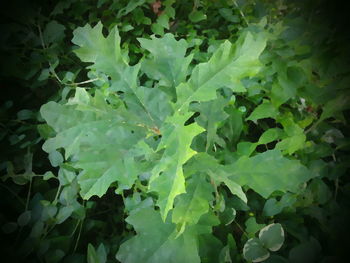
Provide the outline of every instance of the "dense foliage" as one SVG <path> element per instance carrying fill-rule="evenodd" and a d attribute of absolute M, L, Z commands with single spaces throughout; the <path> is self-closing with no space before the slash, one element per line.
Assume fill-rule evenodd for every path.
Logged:
<path fill-rule="evenodd" d="M 350 183 L 347 174 L 349 166 L 349 120 L 347 114 L 350 107 L 350 85 L 348 40 L 338 20 L 326 19 L 325 10 L 330 13 L 334 10 L 325 1 L 284 1 L 222 0 L 218 1 L 150 0 L 117 1 L 105 0 L 67 0 L 13 3 L 3 15 L 1 51 L 4 62 L 1 66 L 1 87 L 8 92 L 1 105 L 1 222 L 4 241 L 3 255 L 21 262 L 155 263 L 160 262 L 186 263 L 271 262 L 339 262 L 348 252 L 342 248 L 348 233 Z"/>

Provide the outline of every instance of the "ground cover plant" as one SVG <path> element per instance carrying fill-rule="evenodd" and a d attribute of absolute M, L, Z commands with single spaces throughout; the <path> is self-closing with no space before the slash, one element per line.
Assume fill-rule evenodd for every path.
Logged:
<path fill-rule="evenodd" d="M 94 1 L 67 0 L 21 3 L 24 9 L 18 9 L 17 2 L 3 14 L 1 52 L 7 63 L 2 63 L 2 89 L 10 91 L 1 104 L 1 219 L 4 257 L 16 262 L 85 262 L 94 263 L 221 262 L 340 262 L 347 253 L 344 245 L 347 240 L 349 212 L 349 180 L 347 174 L 349 166 L 349 56 L 347 46 L 348 38 L 339 13 L 337 20 L 327 19 L 333 8 L 324 1 L 198 1 L 151 0 L 115 1 L 102 0 Z"/>

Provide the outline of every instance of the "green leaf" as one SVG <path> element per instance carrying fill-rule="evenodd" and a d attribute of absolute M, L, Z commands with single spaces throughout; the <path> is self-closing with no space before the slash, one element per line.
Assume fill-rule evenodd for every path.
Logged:
<path fill-rule="evenodd" d="M 146 2 L 146 0 L 130 0 L 126 6 L 118 11 L 117 16 L 118 19 L 126 15 L 131 12 L 139 6 L 140 6 Z"/>
<path fill-rule="evenodd" d="M 52 178 L 56 178 L 56 176 L 50 171 L 46 172 L 43 176 L 43 180 L 47 181 L 48 180 Z"/>
<path fill-rule="evenodd" d="M 239 142 L 237 145 L 237 151 L 236 151 L 238 155 L 245 156 L 249 157 L 254 151 L 256 149 L 257 145 L 257 143 L 246 142 L 242 141 L 244 142 Z"/>
<path fill-rule="evenodd" d="M 129 69 L 127 53 L 123 53 L 120 47 L 120 38 L 117 26 L 112 30 L 106 38 L 102 35 L 102 25 L 100 21 L 93 29 L 89 24 L 75 29 L 73 33 L 74 35 L 72 42 L 81 47 L 73 51 L 84 62 L 93 62 L 94 64 L 88 67 L 105 73 L 115 80 L 125 84 L 126 83 L 130 83 L 130 80 L 126 79 L 123 72 Z"/>
<path fill-rule="evenodd" d="M 193 176 L 189 181 L 186 189 L 186 193 L 178 196 L 176 204 L 172 214 L 172 222 L 178 224 L 181 228 L 181 233 L 184 229 L 186 224 L 191 225 L 196 224 L 199 220 L 202 215 L 207 213 L 209 209 L 209 204 L 214 198 L 212 194 L 214 190 L 211 184 L 205 180 L 205 177 L 201 176 Z"/>
<path fill-rule="evenodd" d="M 282 104 L 289 100 L 291 98 L 295 97 L 298 88 L 300 84 L 299 81 L 292 78 L 288 75 L 288 70 L 284 64 L 278 63 L 278 75 L 277 80 L 273 83 L 271 91 L 271 101 L 273 105 L 277 108 Z"/>
<path fill-rule="evenodd" d="M 319 243 L 315 238 L 311 237 L 310 240 L 306 240 L 302 242 L 296 246 L 291 249 L 289 253 L 289 261 L 292 263 L 300 263 L 317 262 L 322 251 L 322 248 Z"/>
<path fill-rule="evenodd" d="M 196 23 L 206 19 L 207 18 L 206 14 L 205 14 L 201 11 L 193 11 L 189 14 L 189 18 L 192 22 Z"/>
<path fill-rule="evenodd" d="M 175 106 L 176 109 L 182 112 L 187 110 L 191 101 L 208 101 L 216 98 L 216 90 L 223 87 L 227 87 L 235 91 L 242 91 L 240 81 L 242 78 L 255 75 L 260 69 L 261 64 L 259 61 L 259 57 L 261 53 L 265 48 L 266 44 L 266 39 L 263 33 L 254 34 L 248 31 L 242 34 L 235 44 L 233 45 L 228 41 L 226 41 L 217 49 L 208 62 L 199 64 L 194 68 L 191 76 L 187 83 L 180 84 L 176 89 L 178 100 Z"/>
<path fill-rule="evenodd" d="M 247 185 L 256 192 L 263 196 L 264 198 L 268 198 L 271 193 L 278 190 L 284 192 L 289 191 L 294 192 L 298 192 L 300 184 L 304 183 L 313 177 L 313 174 L 304 166 L 300 162 L 300 161 L 288 159 L 282 156 L 281 152 L 277 150 L 271 150 L 256 155 L 250 158 L 245 156 L 238 159 L 237 162 L 226 167 L 227 172 L 233 174 L 227 177 L 242 186 Z"/>
<path fill-rule="evenodd" d="M 247 231 L 248 237 L 250 237 L 251 238 L 255 236 L 255 234 L 265 226 L 265 224 L 258 224 L 255 217 L 250 217 L 246 220 L 245 224 L 246 228 L 246 233 Z"/>
<path fill-rule="evenodd" d="M 199 263 L 200 259 L 198 254 L 197 239 L 195 233 L 187 229 L 183 234 L 176 238 L 176 228 L 175 224 L 171 223 L 169 216 L 167 221 L 163 222 L 160 213 L 150 208 L 144 208 L 130 215 L 126 220 L 129 224 L 133 225 L 137 235 L 128 240 L 121 245 L 116 256 L 116 259 L 124 263 L 137 263 L 141 262 L 150 263 L 159 263 L 163 262 L 176 263 L 180 262 L 189 263 Z"/>
<path fill-rule="evenodd" d="M 215 182 L 219 183 L 223 183 L 230 189 L 231 193 L 238 196 L 242 201 L 247 202 L 247 198 L 240 185 L 233 180 L 229 178 L 231 172 L 228 172 L 225 168 L 225 166 L 219 164 L 217 160 L 213 157 L 205 153 L 201 153 L 194 156 L 189 163 L 187 167 L 186 171 L 189 175 L 201 172 L 208 174 Z"/>
<path fill-rule="evenodd" d="M 152 176 L 150 180 L 150 191 L 154 191 L 158 193 L 158 199 L 157 204 L 160 208 L 161 214 L 164 221 L 168 213 L 173 207 L 173 203 L 176 196 L 185 192 L 185 181 L 182 167 L 196 152 L 190 148 L 190 146 L 194 137 L 203 131 L 203 128 L 194 123 L 188 126 L 184 126 L 185 121 L 193 114 L 189 113 L 184 115 L 176 114 L 176 112 L 172 117 L 168 117 L 161 129 L 162 139 L 157 149 L 157 152 L 165 148 L 162 158 L 155 166 L 152 172 Z"/>
<path fill-rule="evenodd" d="M 335 113 L 336 114 L 342 111 L 350 108 L 350 96 L 347 94 L 340 94 L 342 95 L 338 95 L 335 99 L 329 101 L 324 105 L 322 113 L 320 117 L 319 122 L 326 119 L 330 117 L 335 117 Z"/>
<path fill-rule="evenodd" d="M 56 216 L 56 223 L 59 224 L 63 223 L 68 217 L 70 217 L 74 210 L 75 209 L 71 206 L 63 206 L 65 207 L 61 207 L 57 215 Z"/>
<path fill-rule="evenodd" d="M 63 40 L 65 36 L 64 32 L 65 30 L 65 26 L 61 24 L 54 20 L 51 20 L 46 26 L 43 32 L 43 40 L 46 45 L 55 43 Z"/>
<path fill-rule="evenodd" d="M 296 202 L 296 198 L 293 194 L 287 193 L 283 195 L 280 201 L 278 201 L 274 198 L 268 199 L 265 203 L 263 210 L 263 214 L 266 216 L 273 216 L 279 214 L 285 208 L 290 207 Z"/>
<path fill-rule="evenodd" d="M 16 230 L 18 226 L 18 224 L 14 222 L 9 222 L 2 225 L 2 231 L 6 234 L 10 234 L 16 231 Z"/>
<path fill-rule="evenodd" d="M 301 149 L 305 147 L 305 143 L 306 137 L 304 134 L 297 134 L 299 135 L 294 135 L 290 137 L 286 138 L 281 141 L 276 145 L 276 149 L 278 149 L 284 152 L 284 153 L 288 153 L 290 155 L 297 151 L 297 150 Z"/>
<path fill-rule="evenodd" d="M 17 222 L 18 226 L 22 227 L 28 224 L 31 219 L 31 210 L 30 212 L 29 210 L 24 212 L 18 217 Z"/>
<path fill-rule="evenodd" d="M 254 262 L 261 262 L 267 259 L 270 255 L 269 251 L 264 248 L 262 243 L 261 242 L 258 238 L 250 238 L 245 244 L 243 250 L 243 255 L 246 260 Z"/>
<path fill-rule="evenodd" d="M 172 34 L 167 33 L 161 38 L 157 38 L 153 36 L 151 40 L 142 38 L 138 39 L 142 47 L 150 52 L 152 57 L 142 61 L 142 69 L 149 77 L 159 81 L 159 84 L 173 89 L 171 91 L 175 96 L 175 87 L 185 81 L 189 64 L 191 62 L 193 55 L 185 56 L 188 45 L 184 39 L 177 41 Z"/>
<path fill-rule="evenodd" d="M 94 195 L 102 196 L 107 190 L 111 183 L 118 181 L 120 189 L 130 188 L 137 176 L 137 163 L 133 161 L 137 156 L 142 157 L 146 153 L 138 149 L 147 149 L 141 141 L 146 136 L 147 130 L 134 121 L 135 117 L 126 112 L 125 108 L 121 105 L 116 109 L 111 108 L 106 102 L 102 95 L 97 90 L 95 97 L 91 97 L 84 89 L 77 89 L 75 97 L 69 101 L 66 105 L 62 105 L 52 102 L 45 104 L 41 109 L 41 114 L 50 126 L 56 131 L 57 135 L 53 138 L 46 141 L 42 148 L 47 152 L 51 152 L 59 148 L 65 148 L 66 159 L 73 158 L 77 160 L 72 163 L 75 168 L 83 169 L 78 178 L 78 182 L 81 187 L 81 194 L 83 198 L 88 199 Z"/>
<path fill-rule="evenodd" d="M 278 251 L 282 246 L 284 242 L 284 231 L 281 225 L 282 224 L 275 223 L 267 226 L 260 230 L 259 235 L 259 237 L 260 241 L 265 245 L 263 246 L 267 248 L 271 251 Z"/>
<path fill-rule="evenodd" d="M 200 115 L 196 118 L 196 122 L 201 126 L 205 128 L 207 132 L 207 136 L 206 151 L 208 151 L 218 137 L 216 133 L 220 122 L 224 121 L 229 115 L 224 111 L 226 105 L 226 101 L 222 98 L 217 99 L 206 102 L 202 102 L 197 105 L 193 107 L 194 110 L 200 112 Z"/>
<path fill-rule="evenodd" d="M 270 256 L 266 261 L 263 262 L 266 263 L 288 263 L 289 261 L 285 258 L 281 256 L 275 255 Z"/>
<path fill-rule="evenodd" d="M 35 115 L 33 111 L 25 109 L 22 110 L 17 113 L 17 116 L 18 120 L 27 120 L 33 118 Z"/>
<path fill-rule="evenodd" d="M 56 167 L 63 163 L 64 160 L 60 152 L 59 152 L 55 150 L 55 151 L 50 152 L 49 154 L 49 158 L 50 162 L 53 167 Z"/>
<path fill-rule="evenodd" d="M 87 258 L 87 262 L 90 263 L 104 263 L 107 261 L 107 257 L 104 245 L 102 242 L 96 251 L 92 244 L 89 243 L 88 245 Z"/>
<path fill-rule="evenodd" d="M 285 155 L 286 153 L 290 155 L 297 151 L 297 150 L 301 149 L 305 147 L 306 135 L 304 134 L 304 130 L 297 124 L 294 122 L 293 117 L 291 114 L 285 114 L 284 116 L 279 119 L 279 120 L 283 126 L 284 130 L 287 135 L 287 137 L 283 139 L 276 145 L 276 149 L 277 149 L 281 150 Z"/>
<path fill-rule="evenodd" d="M 283 130 L 282 130 L 278 128 L 271 128 L 267 130 L 260 136 L 258 143 L 259 144 L 266 144 L 282 138 L 283 136 L 284 138 L 284 134 Z"/>
<path fill-rule="evenodd" d="M 148 126 L 151 128 L 157 128 L 161 126 L 165 120 L 167 116 L 171 115 L 173 111 L 169 101 L 170 101 L 170 97 L 158 88 L 148 88 L 140 86 L 142 87 L 133 88 L 131 92 L 124 94 L 124 100 L 128 106 L 128 110 L 136 116 L 137 116 L 138 122 Z"/>
<path fill-rule="evenodd" d="M 276 118 L 278 111 L 270 102 L 266 101 L 263 102 L 263 103 L 257 106 L 254 110 L 249 116 L 246 120 L 250 120 L 256 122 L 256 120 L 264 118 Z"/>
<path fill-rule="evenodd" d="M 220 220 L 224 225 L 228 225 L 232 223 L 236 216 L 236 211 L 235 209 L 230 207 L 226 207 L 226 208 L 220 215 Z"/>
<path fill-rule="evenodd" d="M 139 122 L 152 128 L 158 128 L 157 125 L 160 125 L 159 119 L 163 120 L 170 111 L 170 107 L 169 100 L 163 92 L 158 89 L 151 89 L 142 87 L 138 87 L 137 83 L 138 75 L 141 65 L 140 63 L 133 66 L 128 65 L 128 53 L 120 48 L 120 37 L 116 26 L 105 39 L 102 33 L 102 24 L 98 23 L 93 29 L 89 25 L 79 28 L 74 31 L 73 43 L 81 47 L 74 51 L 82 61 L 95 63 L 88 68 L 103 72 L 110 76 L 112 81 L 110 91 L 116 92 L 121 91 L 124 93 L 124 100 L 128 107 L 129 112 L 132 112 Z"/>
<path fill-rule="evenodd" d="M 221 8 L 218 10 L 221 16 L 226 20 L 233 23 L 238 23 L 240 20 L 238 16 L 233 14 L 233 9 L 225 8 Z"/>
<path fill-rule="evenodd" d="M 96 251 L 92 244 L 89 243 L 88 245 L 87 256 L 87 262 L 90 263 L 100 263 L 98 258 L 97 255 Z"/>

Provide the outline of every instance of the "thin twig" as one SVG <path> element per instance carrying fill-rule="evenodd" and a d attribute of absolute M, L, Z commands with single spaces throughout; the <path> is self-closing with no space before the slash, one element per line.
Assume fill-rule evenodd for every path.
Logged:
<path fill-rule="evenodd" d="M 239 11 L 243 19 L 247 25 L 248 27 L 249 25 L 249 24 L 244 14 L 238 5 L 235 0 L 232 0 L 234 4 Z"/>
<path fill-rule="evenodd" d="M 46 46 L 44 42 L 41 29 L 40 24 L 37 24 L 38 29 L 39 33 L 39 38 L 40 38 L 43 49 L 46 50 L 47 47 Z"/>
<path fill-rule="evenodd" d="M 42 30 L 41 29 L 40 24 L 37 24 L 38 29 L 39 33 L 39 36 L 42 46 L 44 50 L 45 52 L 47 48 L 47 46 L 45 44 L 42 34 Z M 50 67 L 50 71 L 53 75 L 59 82 L 60 83 L 62 83 L 62 81 L 58 76 L 55 71 L 51 63 L 51 62 L 48 61 L 48 63 Z"/>
<path fill-rule="evenodd" d="M 29 202 L 31 194 L 31 190 L 33 177 L 31 175 L 29 183 L 29 189 L 27 194 L 27 198 L 25 207 L 25 211 L 26 211 L 28 210 Z"/>
<path fill-rule="evenodd" d="M 25 207 L 26 205 L 24 201 L 23 203 L 23 201 L 14 191 L 4 184 L 0 183 L 0 187 L 1 186 L 9 191 L 13 196 L 17 198 L 20 203 Z"/>

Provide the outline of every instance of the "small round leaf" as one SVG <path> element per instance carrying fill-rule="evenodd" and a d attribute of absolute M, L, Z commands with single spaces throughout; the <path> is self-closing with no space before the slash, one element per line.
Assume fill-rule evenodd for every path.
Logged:
<path fill-rule="evenodd" d="M 10 234 L 14 232 L 15 231 L 16 231 L 18 225 L 16 225 L 18 224 L 14 222 L 10 222 L 5 224 L 2 226 L 2 231 L 6 234 Z"/>
<path fill-rule="evenodd" d="M 248 240 L 244 246 L 243 250 L 243 254 L 244 258 L 248 261 L 256 262 L 260 262 L 266 260 L 270 255 L 269 251 L 263 247 L 263 245 L 259 239 L 257 238 L 252 238 Z"/>
<path fill-rule="evenodd" d="M 17 222 L 19 226 L 24 226 L 28 224 L 31 218 L 31 211 L 26 211 L 24 212 L 18 217 Z"/>
<path fill-rule="evenodd" d="M 283 245 L 284 239 L 284 231 L 281 225 L 282 224 L 277 223 L 277 224 L 274 223 L 267 226 L 260 230 L 259 237 L 260 240 L 264 245 L 267 248 L 271 251 L 278 251 L 281 247 Z"/>
<path fill-rule="evenodd" d="M 50 162 L 53 167 L 57 167 L 62 163 L 63 163 L 64 160 L 60 152 L 56 151 L 53 151 L 49 153 L 49 158 Z"/>

